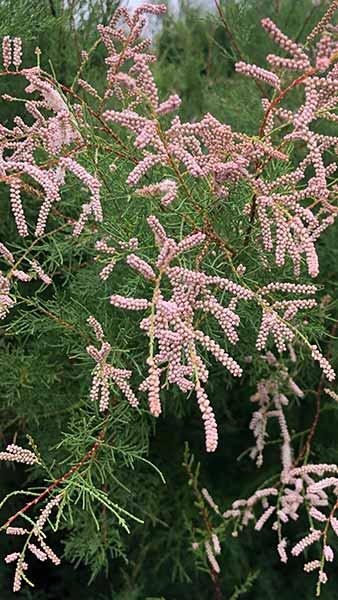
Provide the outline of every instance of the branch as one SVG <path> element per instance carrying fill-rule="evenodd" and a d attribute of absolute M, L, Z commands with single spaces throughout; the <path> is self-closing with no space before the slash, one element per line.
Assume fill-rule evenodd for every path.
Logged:
<path fill-rule="evenodd" d="M 6 528 L 17 518 L 28 511 L 31 507 L 37 504 L 53 491 L 56 487 L 68 479 L 74 473 L 78 471 L 85 462 L 90 459 L 94 457 L 100 446 L 102 442 L 106 432 L 106 427 L 104 427 L 100 433 L 98 438 L 92 447 L 89 451 L 81 460 L 62 476 L 56 480 L 45 489 L 40 495 L 36 497 L 13 515 L 0 527 L 0 530 Z M 107 418 L 106 421 L 107 424 Z"/>

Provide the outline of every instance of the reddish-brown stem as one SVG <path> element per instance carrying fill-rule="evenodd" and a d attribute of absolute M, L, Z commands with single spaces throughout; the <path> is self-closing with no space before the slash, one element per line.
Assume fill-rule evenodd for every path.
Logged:
<path fill-rule="evenodd" d="M 320 416 L 321 406 L 321 397 L 325 380 L 325 375 L 322 373 L 316 392 L 316 410 L 314 418 L 311 427 L 306 440 L 303 446 L 300 451 L 298 456 L 294 463 L 294 467 L 301 462 L 306 455 L 310 452 L 311 448 L 311 443 L 317 428 Z M 335 323 L 332 328 L 331 333 L 331 337 L 334 338 L 338 327 L 338 323 Z M 332 346 L 332 339 L 329 346 L 329 350 L 327 354 L 328 358 L 330 358 Z"/>
<path fill-rule="evenodd" d="M 259 130 L 259 135 L 260 139 L 264 134 L 264 130 L 269 116 L 272 110 L 282 101 L 289 91 L 290 91 L 316 72 L 316 69 L 312 68 L 306 71 L 303 75 L 299 77 L 294 80 L 276 96 L 269 105 L 264 115 L 262 123 Z"/>
<path fill-rule="evenodd" d="M 258 134 L 259 138 L 261 138 L 264 136 L 264 132 L 269 116 L 271 112 L 284 98 L 288 93 L 290 91 L 316 72 L 316 69 L 312 68 L 307 70 L 303 75 L 295 79 L 274 98 L 265 112 Z M 246 246 L 248 243 L 250 234 L 255 217 L 256 211 L 256 194 L 254 194 L 251 204 L 250 214 L 249 219 L 249 224 L 245 238 L 244 245 Z M 255 166 L 257 171 L 261 170 L 261 163 L 259 163 Z"/>
<path fill-rule="evenodd" d="M 105 426 L 100 433 L 98 438 L 92 447 L 82 459 L 62 476 L 50 484 L 42 493 L 26 504 L 23 508 L 18 511 L 7 520 L 0 528 L 1 529 L 7 528 L 14 520 L 26 512 L 41 501 L 48 495 L 58 486 L 68 479 L 73 474 L 78 471 L 85 462 L 90 459 L 94 457 L 97 451 L 103 440 L 106 430 Z"/>
<path fill-rule="evenodd" d="M 321 406 L 321 397 L 323 386 L 324 381 L 324 377 L 322 376 L 318 385 L 316 392 L 316 409 L 315 416 L 312 423 L 311 428 L 308 434 L 306 441 L 301 450 L 295 462 L 295 466 L 302 461 L 305 455 L 310 452 L 311 444 L 314 435 L 319 421 Z"/>
<path fill-rule="evenodd" d="M 79 330 L 72 324 L 62 319 L 48 310 L 43 307 L 39 306 L 38 305 L 38 310 L 39 310 L 44 314 L 45 314 L 50 318 L 58 323 L 63 327 L 67 329 L 75 332 L 80 336 L 85 339 L 87 339 L 87 337 Z"/>
<path fill-rule="evenodd" d="M 106 133 L 110 136 L 125 150 L 129 153 L 129 149 L 115 133 L 109 128 L 104 120 L 101 115 L 94 110 L 86 103 L 85 103 L 87 111 L 93 116 L 100 122 L 103 129 Z M 48 76 L 50 81 L 55 85 L 60 85 L 63 91 L 82 103 L 84 102 L 83 98 L 82 98 L 71 89 L 63 84 L 60 84 L 54 79 L 50 76 Z M 120 157 L 127 158 L 131 158 L 127 155 L 119 154 Z"/>

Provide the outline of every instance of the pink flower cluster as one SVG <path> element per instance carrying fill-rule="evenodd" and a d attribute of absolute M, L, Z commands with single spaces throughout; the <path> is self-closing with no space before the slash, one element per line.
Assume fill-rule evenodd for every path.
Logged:
<path fill-rule="evenodd" d="M 36 273 L 41 280 L 45 285 L 49 285 L 52 283 L 52 279 L 48 276 L 36 260 L 31 260 L 30 263 L 31 267 Z"/>
<path fill-rule="evenodd" d="M 10 38 L 10 36 L 4 36 L 2 42 L 2 47 L 3 65 L 6 71 L 12 65 L 19 69 L 22 61 L 22 42 L 20 37 Z"/>
<path fill-rule="evenodd" d="M 301 265 L 301 256 L 305 255 L 308 271 L 312 277 L 317 277 L 319 269 L 315 244 L 322 232 L 332 224 L 337 212 L 329 201 L 335 196 L 328 186 L 328 180 L 337 167 L 336 161 L 328 163 L 324 157 L 337 143 L 338 137 L 316 133 L 312 125 L 321 118 L 335 119 L 335 115 L 331 112 L 337 101 L 338 70 L 331 59 L 338 50 L 338 42 L 328 33 L 316 45 L 315 60 L 315 67 L 311 68 L 310 55 L 299 45 L 294 43 L 282 33 L 270 19 L 263 19 L 262 25 L 275 42 L 293 58 L 287 58 L 269 55 L 267 59 L 272 68 L 303 72 L 303 76 L 295 80 L 292 85 L 301 85 L 304 89 L 304 103 L 294 112 L 286 110 L 273 100 L 265 104 L 265 123 L 269 125 L 269 130 L 264 129 L 265 138 L 271 144 L 274 126 L 281 120 L 294 130 L 284 136 L 284 140 L 304 144 L 307 149 L 307 155 L 293 170 L 268 184 L 260 176 L 255 184 L 258 189 L 257 198 L 257 213 L 261 227 L 263 244 L 266 250 L 272 250 L 274 245 L 272 231 L 274 225 L 276 232 L 275 251 L 276 265 L 283 266 L 288 253 L 293 263 L 295 275 L 299 276 Z M 315 173 L 304 186 L 305 173 L 312 167 Z M 310 199 L 317 199 L 313 204 L 319 208 L 316 214 L 308 204 Z M 319 74 L 325 71 L 325 76 Z"/>
<path fill-rule="evenodd" d="M 217 536 L 213 538 L 212 544 L 208 541 L 205 542 L 205 549 L 207 558 L 212 568 L 215 573 L 220 573 L 220 567 L 215 557 L 215 555 L 219 554 L 221 550 L 219 544 Z"/>
<path fill-rule="evenodd" d="M 105 61 L 108 67 L 107 75 L 108 87 L 105 94 L 106 99 L 113 91 L 120 99 L 124 100 L 124 87 L 136 105 L 147 99 L 153 109 L 159 108 L 157 90 L 153 77 L 148 65 L 155 58 L 145 52 L 151 44 L 150 39 L 141 40 L 140 35 L 146 24 L 145 14 L 162 15 L 166 10 L 166 6 L 162 4 L 155 5 L 144 3 L 131 14 L 122 6 L 117 9 L 107 26 L 99 25 L 98 30 L 102 41 L 106 48 L 108 55 Z M 125 72 L 120 72 L 122 67 L 132 59 L 135 64 Z"/>
<path fill-rule="evenodd" d="M 162 195 L 161 202 L 162 206 L 166 207 L 170 205 L 176 197 L 178 190 L 177 183 L 173 180 L 168 179 L 164 179 L 163 181 L 157 184 L 153 184 L 137 189 L 136 193 L 141 196 L 151 196 L 160 194 Z"/>
<path fill-rule="evenodd" d="M 138 400 L 128 382 L 133 372 L 123 369 L 115 368 L 107 363 L 108 356 L 111 350 L 111 346 L 108 342 L 104 341 L 104 335 L 102 327 L 98 321 L 91 315 L 87 320 L 87 322 L 93 330 L 97 340 L 101 342 L 101 347 L 99 351 L 95 346 L 91 345 L 87 347 L 87 352 L 96 363 L 97 363 L 93 373 L 90 396 L 91 400 L 99 403 L 99 409 L 103 412 L 107 410 L 109 406 L 110 400 L 109 381 L 111 380 L 117 386 L 127 399 L 131 406 L 136 407 L 138 404 Z"/>
<path fill-rule="evenodd" d="M 2 257 L 11 267 L 6 276 L 0 270 L 0 319 L 5 319 L 10 310 L 15 304 L 15 299 L 10 294 L 11 286 L 11 282 L 15 279 L 21 282 L 30 282 L 33 276 L 32 272 L 28 273 L 15 267 L 25 259 L 25 255 L 20 259 L 16 265 L 15 264 L 14 256 L 4 244 L 0 243 L 0 254 Z M 32 271 L 36 273 L 39 278 L 47 285 L 51 284 L 52 280 L 44 271 L 39 263 L 34 259 L 30 260 L 31 259 L 26 259 L 30 266 Z"/>
<path fill-rule="evenodd" d="M 310 523 L 310 532 L 291 547 L 291 555 L 297 557 L 316 542 L 321 541 L 321 560 L 315 560 L 304 563 L 304 572 L 310 572 L 319 569 L 318 582 L 324 584 L 327 580 L 327 576 L 323 569 L 326 562 L 332 562 L 334 558 L 334 553 L 327 540 L 331 529 L 333 537 L 338 535 L 338 521 L 334 515 L 338 507 L 338 478 L 332 475 L 338 475 L 338 466 L 334 464 L 310 464 L 290 469 L 288 480 L 281 483 L 280 488 L 265 488 L 257 491 L 246 500 L 242 499 L 233 502 L 232 507 L 223 514 L 224 519 L 233 519 L 235 523 L 235 535 L 238 529 L 247 526 L 251 520 L 256 520 L 254 510 L 260 503 L 263 510 L 255 525 L 255 530 L 260 530 L 274 513 L 276 518 L 272 525 L 272 529 L 278 533 L 278 543 L 277 550 L 282 563 L 286 563 L 288 559 L 286 550 L 287 544 L 287 538 L 282 536 L 282 529 L 288 522 L 297 520 L 300 516 L 300 508 L 304 511 L 309 510 L 310 517 L 316 522 L 316 528 Z M 332 488 L 335 498 L 331 510 L 330 505 L 332 501 L 328 488 Z M 327 473 L 331 473 L 332 477 L 323 477 Z M 323 511 L 328 508 L 328 515 Z M 277 503 L 272 504 L 273 497 Z M 316 482 L 315 477 L 319 478 Z"/>
<path fill-rule="evenodd" d="M 273 73 L 255 65 L 245 63 L 241 61 L 241 62 L 236 63 L 235 67 L 237 72 L 244 74 L 267 83 L 278 90 L 280 90 L 281 84 L 279 77 Z"/>
<path fill-rule="evenodd" d="M 295 336 L 294 328 L 288 324 L 297 315 L 299 310 L 316 306 L 314 298 L 279 300 L 271 301 L 271 295 L 280 293 L 311 295 L 316 291 L 316 286 L 279 282 L 267 284 L 256 293 L 227 279 L 216 276 L 208 276 L 202 272 L 171 265 L 172 261 L 185 252 L 203 243 L 206 238 L 204 233 L 198 232 L 188 236 L 178 243 L 167 235 L 163 227 L 154 215 L 147 218 L 160 251 L 156 262 L 157 274 L 150 264 L 135 254 L 127 255 L 127 264 L 154 285 L 153 300 L 125 297 L 117 294 L 111 295 L 110 302 L 116 307 L 131 310 L 149 310 L 150 315 L 142 320 L 140 326 L 146 333 L 150 341 L 148 362 L 149 374 L 139 389 L 148 393 L 150 411 L 157 417 L 161 412 L 160 390 L 162 373 L 166 372 L 167 381 L 178 386 L 185 393 L 195 391 L 205 427 L 207 451 L 215 450 L 218 442 L 217 425 L 210 403 L 202 384 L 207 382 L 209 372 L 198 351 L 198 346 L 211 353 L 235 377 L 242 376 L 242 368 L 221 346 L 195 326 L 195 317 L 201 311 L 205 314 L 211 314 L 218 322 L 230 344 L 234 345 L 238 340 L 239 315 L 235 311 L 239 300 L 256 300 L 262 308 L 263 315 L 256 346 L 259 351 L 264 349 L 271 333 L 279 352 L 286 351 Z M 283 440 L 282 452 L 283 476 L 286 480 L 292 461 L 290 438 L 282 407 L 289 402 L 275 382 L 262 382 L 259 395 L 263 404 L 254 415 L 251 425 L 258 444 L 252 455 L 261 465 L 267 417 L 273 416 L 278 418 Z M 287 384 L 292 394 L 302 398 L 302 392 L 285 370 L 280 367 L 279 372 L 283 385 Z M 209 285 L 228 292 L 232 296 L 227 307 L 221 305 L 214 294 L 210 291 Z M 163 274 L 168 278 L 171 288 L 171 296 L 166 299 L 161 290 Z M 321 367 L 329 379 L 334 376 L 333 370 L 321 355 Z M 269 352 L 270 361 L 278 366 L 277 360 Z M 270 391 L 273 399 L 273 408 L 270 407 Z"/>
<path fill-rule="evenodd" d="M 289 403 L 286 393 L 294 395 L 299 398 L 303 398 L 304 394 L 290 376 L 286 367 L 279 363 L 274 355 L 269 351 L 265 358 L 274 371 L 269 379 L 264 379 L 258 382 L 257 387 L 257 392 L 250 397 L 251 402 L 257 403 L 258 407 L 254 412 L 249 426 L 252 431 L 256 441 L 256 445 L 252 449 L 250 453 L 250 457 L 256 460 L 256 466 L 261 467 L 263 463 L 263 455 L 266 439 L 268 437 L 267 428 L 269 419 L 273 418 L 277 418 L 279 425 L 282 440 L 281 449 L 281 455 L 282 471 L 281 478 L 285 483 L 288 479 L 290 470 L 292 466 L 292 460 L 293 454 L 291 446 L 291 440 L 284 412 Z"/>
<path fill-rule="evenodd" d="M 0 320 L 5 318 L 10 310 L 15 304 L 15 300 L 10 296 L 10 283 L 9 279 L 0 272 Z"/>
<path fill-rule="evenodd" d="M 151 314 L 142 320 L 140 325 L 149 338 L 150 354 L 148 359 L 149 375 L 141 385 L 139 390 L 148 392 L 150 410 L 156 417 L 161 413 L 160 390 L 161 373 L 166 370 L 168 382 L 176 385 L 185 393 L 195 390 L 199 407 L 204 421 L 207 451 L 216 450 L 218 439 L 216 420 L 207 395 L 202 385 L 208 378 L 208 370 L 197 350 L 198 345 L 208 351 L 236 377 L 241 376 L 242 370 L 236 361 L 212 339 L 194 326 L 195 316 L 198 311 L 212 314 L 221 326 L 230 343 L 234 344 L 239 339 L 236 330 L 239 324 L 239 318 L 235 311 L 237 300 L 253 298 L 252 292 L 224 278 L 208 276 L 201 272 L 171 266 L 171 262 L 181 254 L 190 250 L 204 242 L 205 234 L 198 232 L 187 237 L 178 243 L 167 236 L 165 230 L 155 216 L 150 216 L 147 221 L 153 232 L 159 251 L 156 266 L 159 272 L 158 276 L 147 262 L 133 254 L 127 256 L 127 264 L 154 283 L 153 297 L 151 302 L 145 299 L 126 298 L 118 295 L 111 296 L 110 302 L 116 307 L 137 310 L 149 308 Z M 228 292 L 232 297 L 228 307 L 223 307 L 209 289 L 210 284 Z M 171 295 L 169 299 L 165 299 L 160 286 L 164 273 L 170 281 Z"/>
<path fill-rule="evenodd" d="M 46 535 L 43 529 L 54 507 L 58 506 L 62 498 L 62 493 L 50 500 L 44 508 L 40 511 L 40 515 L 30 531 L 20 527 L 7 527 L 6 531 L 7 535 L 12 535 L 16 536 L 27 535 L 27 540 L 23 548 L 22 552 L 14 552 L 5 556 L 5 562 L 8 564 L 16 561 L 16 567 L 14 577 L 13 592 L 17 592 L 21 590 L 22 580 L 26 578 L 24 573 L 28 568 L 26 556 L 27 549 L 39 560 L 43 562 L 49 559 L 55 566 L 60 564 L 60 559 L 45 541 Z M 31 538 L 35 538 L 36 543 L 31 542 Z"/>
<path fill-rule="evenodd" d="M 23 448 L 15 444 L 11 444 L 7 446 L 5 451 L 0 452 L 0 460 L 17 462 L 20 463 L 24 463 L 28 465 L 34 464 L 38 462 L 37 456 L 31 451 Z"/>
<path fill-rule="evenodd" d="M 302 294 L 311 295 L 316 292 L 316 287 L 311 285 L 307 285 L 277 282 L 278 283 L 271 283 L 259 290 L 258 299 L 262 309 L 262 319 L 256 343 L 257 350 L 261 350 L 265 349 L 270 335 L 272 336 L 279 352 L 281 353 L 287 350 L 287 344 L 293 341 L 295 334 L 294 330 L 289 324 L 297 315 L 298 311 L 302 309 L 312 309 L 317 303 L 314 298 L 299 299 L 277 300 L 271 303 L 268 299 L 272 291 L 279 292 L 286 292 L 290 294 Z"/>
<path fill-rule="evenodd" d="M 43 99 L 25 101 L 25 107 L 28 115 L 33 121 L 32 125 L 28 125 L 19 117 L 14 118 L 15 126 L 11 129 L 0 125 L 0 175 L 9 186 L 11 206 L 19 234 L 22 238 L 28 235 L 28 227 L 22 204 L 21 196 L 28 184 L 27 176 L 32 179 L 37 186 L 36 195 L 41 198 L 40 187 L 43 191 L 43 199 L 36 224 L 35 235 L 40 237 L 44 233 L 48 216 L 55 203 L 59 201 L 66 171 L 72 172 L 90 190 L 91 200 L 83 205 L 80 217 L 74 228 L 74 235 L 78 236 L 92 213 L 96 221 L 102 221 L 103 217 L 100 200 L 100 189 L 101 183 L 70 155 L 62 156 L 64 148 L 74 147 L 74 155 L 76 151 L 74 144 L 82 141 L 75 120 L 59 90 L 43 76 L 39 68 L 23 69 L 20 73 L 30 82 L 26 89 L 26 93 L 38 92 Z M 38 161 L 42 151 L 51 157 L 50 167 L 45 159 L 43 165 Z M 52 116 L 46 116 L 45 109 L 52 112 Z"/>
<path fill-rule="evenodd" d="M 106 110 L 104 118 L 127 128 L 135 135 L 134 146 L 143 153 L 143 157 L 128 176 L 127 183 L 136 186 L 141 178 L 157 165 L 175 170 L 175 179 L 179 171 L 179 181 L 168 179 L 137 189 L 139 195 L 162 195 L 162 204 L 167 207 L 175 198 L 185 170 L 192 178 L 212 178 L 214 190 L 220 197 L 227 197 L 234 184 L 243 179 L 251 185 L 255 196 L 256 213 L 260 224 L 263 245 L 266 251 L 274 251 L 277 266 L 283 266 L 289 256 L 293 263 L 295 276 L 299 276 L 304 255 L 309 274 L 314 277 L 318 276 L 319 266 L 315 245 L 320 235 L 333 221 L 337 213 L 333 205 L 334 192 L 328 185 L 328 180 L 336 168 L 336 161 L 328 162 L 331 148 L 337 145 L 338 137 L 315 132 L 312 124 L 320 118 L 335 119 L 336 90 L 338 83 L 338 70 L 333 58 L 337 52 L 338 44 L 332 33 L 326 33 L 317 44 L 315 54 L 315 67 L 311 67 L 311 53 L 291 40 L 269 19 L 263 19 L 262 24 L 268 34 L 291 58 L 280 57 L 272 53 L 266 58 L 274 70 L 299 71 L 302 75 L 291 84 L 290 89 L 299 84 L 304 90 L 304 102 L 293 112 L 284 107 L 283 103 L 288 87 L 284 88 L 280 78 L 277 74 L 257 66 L 240 62 L 235 65 L 238 71 L 270 84 L 280 93 L 280 99 L 263 99 L 264 116 L 260 136 L 254 139 L 232 131 L 230 127 L 219 122 L 210 114 L 205 115 L 199 123 L 182 123 L 179 117 L 174 117 L 169 127 L 164 131 L 158 120 L 161 115 L 179 107 L 179 97 L 173 96 L 161 105 L 158 92 L 149 66 L 155 58 L 144 52 L 148 45 L 140 42 L 126 51 L 124 45 L 119 54 L 115 48 L 115 39 L 126 44 L 127 37 L 117 27 L 117 18 L 109 26 L 99 29 L 109 54 L 106 61 L 110 66 L 109 75 L 114 83 L 115 89 L 123 84 L 128 90 L 129 106 L 125 108 L 126 99 L 121 90 L 118 95 L 124 97 L 124 108 L 120 110 Z M 257 170 L 261 163 L 272 158 L 284 162 L 288 160 L 288 155 L 276 148 L 274 129 L 279 131 L 280 119 L 293 129 L 284 135 L 284 140 L 307 145 L 307 156 L 287 174 L 268 181 L 264 170 Z M 145 100 L 152 106 L 153 114 L 145 116 L 136 111 Z M 131 19 L 122 11 L 119 15 L 131 30 L 133 43 L 135 18 Z M 134 61 L 127 73 L 119 71 L 128 59 Z M 312 167 L 315 175 L 308 180 L 307 174 Z M 315 198 L 314 207 L 308 205 Z M 246 206 L 245 210 L 251 211 L 250 206 Z M 141 22 L 137 32 L 143 28 Z"/>
<path fill-rule="evenodd" d="M 95 247 L 98 251 L 103 253 L 109 256 L 109 260 L 101 270 L 99 276 L 104 282 L 108 279 L 116 264 L 116 259 L 115 255 L 116 251 L 114 247 L 108 245 L 106 239 L 102 239 L 95 242 Z M 99 256 L 94 260 L 99 260 Z"/>

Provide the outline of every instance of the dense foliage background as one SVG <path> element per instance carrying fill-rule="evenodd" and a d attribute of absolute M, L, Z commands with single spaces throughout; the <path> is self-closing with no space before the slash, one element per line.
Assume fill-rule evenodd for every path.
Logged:
<path fill-rule="evenodd" d="M 104 446 L 85 472 L 89 489 L 75 492 L 66 527 L 61 520 L 59 531 L 51 534 L 55 550 L 64 556 L 60 567 L 37 565 L 31 574 L 37 588 L 23 590 L 17 597 L 36 600 L 85 598 L 89 600 L 203 600 L 214 597 L 214 589 L 206 560 L 192 549 L 192 542 L 202 540 L 205 520 L 195 489 L 207 488 L 223 511 L 238 497 L 245 497 L 273 475 L 279 451 L 272 435 L 262 474 L 245 452 L 253 443 L 248 427 L 253 409 L 249 399 L 259 375 L 265 376 L 264 367 L 255 356 L 238 384 L 210 359 L 211 381 L 209 389 L 219 426 L 220 444 L 216 454 L 206 455 L 199 411 L 195 401 L 183 403 L 176 392 L 164 392 L 164 414 L 156 421 L 149 415 L 144 401 L 141 409 L 133 412 L 125 401 L 114 404 Z M 108 339 L 122 349 L 121 367 L 127 363 L 137 371 L 145 357 L 144 340 L 134 325 L 134 314 L 117 316 L 106 300 L 115 289 L 122 294 L 126 267 L 119 265 L 108 282 L 97 284 L 101 261 L 94 262 L 95 251 L 90 234 L 70 243 L 59 231 L 52 242 L 39 243 L 39 258 L 54 274 L 52 291 L 35 281 L 18 289 L 17 306 L 8 327 L 0 323 L 1 366 L 0 399 L 2 445 L 14 440 L 27 447 L 26 433 L 31 436 L 54 477 L 59 477 L 89 450 L 96 438 L 101 420 L 97 408 L 89 399 L 92 363 L 84 348 L 93 338 L 85 322 L 90 313 L 101 321 Z M 261 65 L 272 46 L 259 24 L 262 17 L 271 16 L 289 36 L 302 41 L 323 12 L 326 6 L 306 0 L 255 0 L 222 4 L 222 15 L 202 15 L 184 3 L 178 21 L 167 15 L 154 43 L 159 59 L 153 71 L 163 96 L 175 91 L 182 97 L 181 120 L 197 120 L 206 112 L 250 135 L 255 135 L 261 114 L 261 89 L 254 81 L 235 73 L 234 62 L 243 59 Z M 96 23 L 107 23 L 114 7 L 111 2 L 80 0 L 65 3 L 58 0 L 0 0 L 0 35 L 18 35 L 24 39 L 24 63 L 33 64 L 35 47 L 41 48 L 41 65 L 68 87 L 78 67 L 80 51 L 96 42 Z M 222 541 L 220 585 L 223 600 L 307 599 L 314 597 L 313 577 L 301 573 L 301 564 L 295 560 L 283 566 L 278 559 L 273 533 L 267 529 L 258 534 L 248 529 L 235 539 L 211 511 L 209 516 Z M 138 236 L 146 248 L 151 239 L 141 220 L 143 200 L 133 196 L 124 182 L 130 170 L 129 161 L 120 161 L 113 176 L 109 171 L 109 152 L 98 166 L 109 182 L 105 191 L 106 231 L 119 239 Z M 324 234 L 319 246 L 321 272 L 316 282 L 323 287 L 321 319 L 307 323 L 307 334 L 330 351 L 332 365 L 337 365 L 338 345 L 328 334 L 338 314 L 335 299 L 338 263 L 337 225 Z M 315 397 L 321 371 L 308 361 L 308 370 L 294 365 L 297 382 L 305 392 L 305 398 L 293 407 L 291 431 L 298 433 L 294 443 L 301 448 L 315 413 Z M 310 452 L 316 462 L 337 462 L 337 403 L 323 397 L 320 421 Z M 16 489 L 42 488 L 41 469 L 1 463 L 2 497 Z M 130 534 L 118 527 L 114 515 L 95 502 L 101 488 L 121 507 L 145 522 L 129 520 Z M 0 237 L 11 241 L 12 250 L 20 243 L 8 207 L 7 188 L 0 183 L 1 203 Z M 241 326 L 246 333 L 236 351 L 242 362 L 255 341 L 250 340 L 254 316 L 249 310 Z M 68 200 L 62 205 L 67 214 L 76 215 L 81 204 L 81 184 L 69 181 Z M 84 77 L 99 88 L 103 70 L 104 53 L 99 48 Z M 1 600 L 13 598 L 10 583 L 13 570 L 2 562 L 0 566 Z M 265 278 L 249 245 L 240 257 L 259 282 Z M 20 103 L 1 103 L 1 120 L 5 126 L 20 109 Z M 330 581 L 323 590 L 322 600 L 336 598 L 337 578 L 333 566 Z M 15 496 L 2 509 L 1 523 L 23 504 L 20 497 Z M 228 224 L 221 224 L 230 241 L 239 218 L 234 208 Z M 1 556 L 11 550 L 9 538 L 3 534 L 0 540 Z M 0 91 L 19 95 L 14 78 Z M 218 205 L 210 207 L 210 217 L 217 221 Z M 175 216 L 168 226 L 175 226 Z"/>

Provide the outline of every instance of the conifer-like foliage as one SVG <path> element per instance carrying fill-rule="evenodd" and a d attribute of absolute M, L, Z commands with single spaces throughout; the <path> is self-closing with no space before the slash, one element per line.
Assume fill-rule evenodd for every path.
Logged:
<path fill-rule="evenodd" d="M 0 150 L 1 225 L 0 230 L 1 432 L 2 495 L 1 500 L 2 598 L 70 598 L 80 596 L 105 600 L 284 598 L 334 597 L 338 526 L 337 391 L 335 386 L 337 354 L 337 242 L 338 2 L 288 1 L 216 2 L 216 15 L 203 18 L 185 5 L 177 22 L 166 16 L 166 5 L 146 3 L 133 11 L 106 2 L 5 0 L 0 6 L 2 44 Z M 165 21 L 154 42 L 144 36 L 147 18 Z"/>

